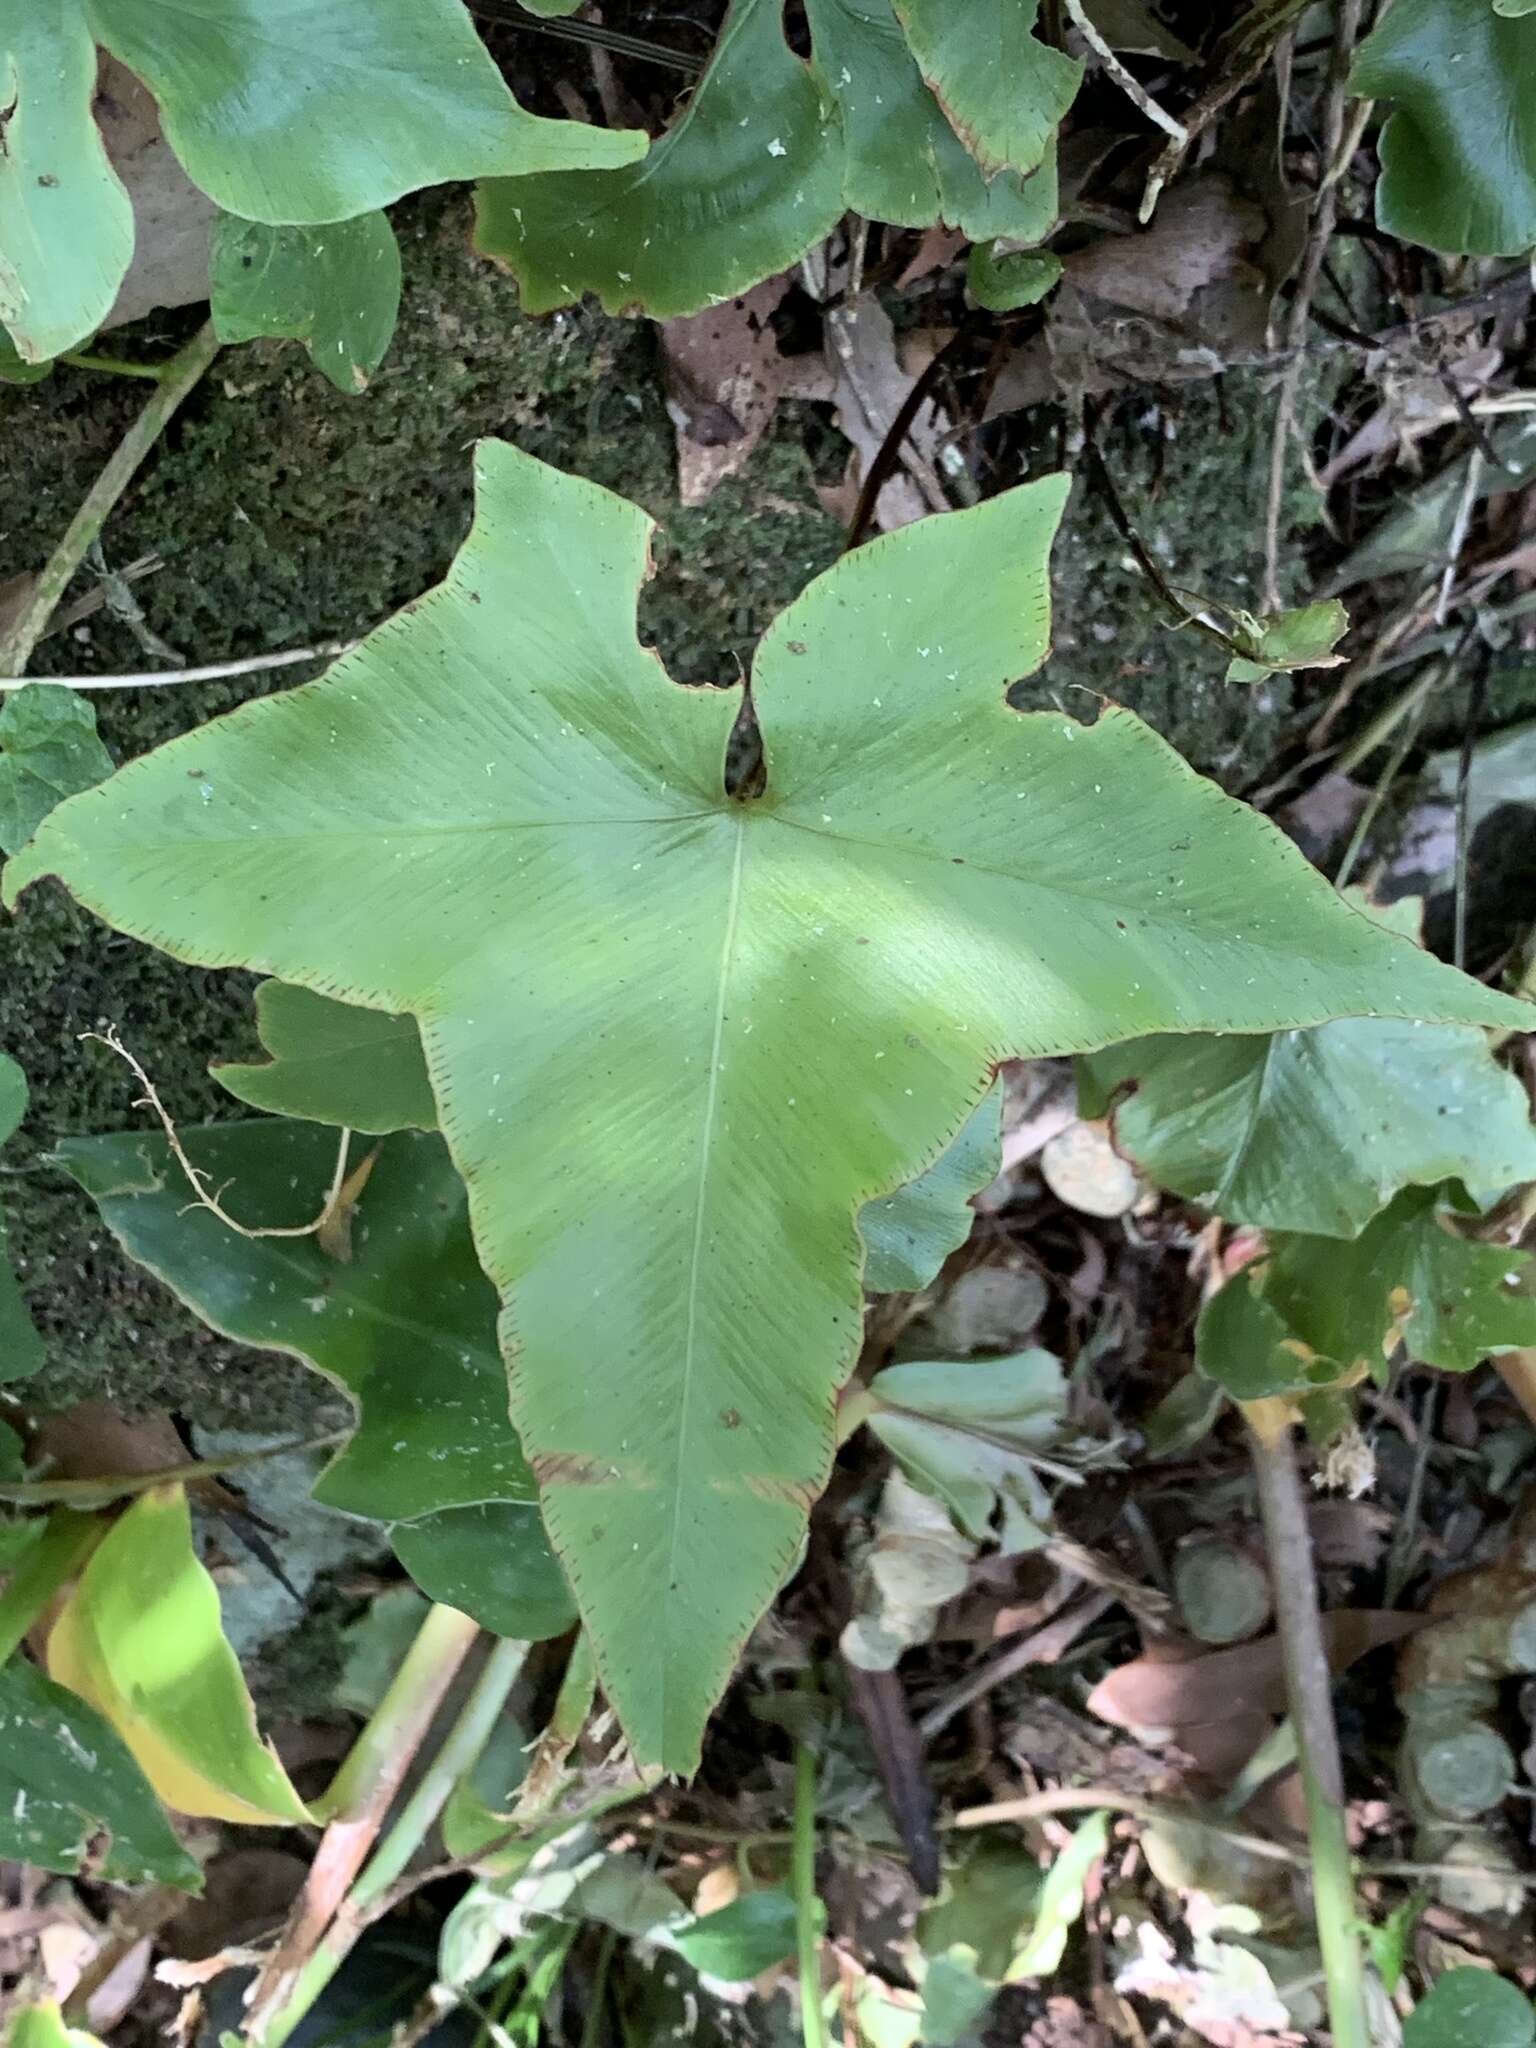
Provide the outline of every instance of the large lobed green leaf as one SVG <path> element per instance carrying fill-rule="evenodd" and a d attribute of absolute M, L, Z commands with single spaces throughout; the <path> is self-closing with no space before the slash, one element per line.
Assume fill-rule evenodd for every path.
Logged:
<path fill-rule="evenodd" d="M 1520 255 L 1536 244 L 1536 15 L 1503 10 L 1485 0 L 1397 0 L 1359 50 L 1350 79 L 1351 91 L 1394 104 L 1378 145 L 1382 168 L 1376 198 L 1377 221 L 1387 232 L 1436 249 L 1485 255 Z"/>
<path fill-rule="evenodd" d="M 493 442 L 479 450 L 477 520 L 443 585 L 379 629 L 316 684 L 244 706 L 61 806 L 6 871 L 6 901 L 50 873 L 117 926 L 194 962 L 252 967 L 358 1003 L 418 1016 L 445 1137 L 466 1183 L 479 1257 L 503 1294 L 515 1416 L 611 1698 L 640 1759 L 687 1771 L 741 1641 L 791 1564 L 832 1455 L 834 1398 L 860 1343 L 860 1206 L 917 1175 L 960 1129 L 1003 1055 L 1061 1053 L 1153 1031 L 1276 1030 L 1356 1013 L 1523 1025 L 1524 1006 L 1479 987 L 1348 909 L 1273 827 L 1196 776 L 1147 726 L 1115 709 L 1088 728 L 1059 713 L 1015 714 L 1003 694 L 1048 648 L 1047 555 L 1066 485 L 1054 477 L 871 543 L 819 578 L 764 636 L 753 676 L 767 759 L 767 795 L 739 803 L 721 788 L 735 694 L 675 688 L 634 634 L 649 522 L 626 502 Z"/>
<path fill-rule="evenodd" d="M 133 213 L 90 117 L 99 43 L 136 73 L 154 94 L 167 139 L 189 176 L 228 213 L 275 225 L 312 225 L 352 219 L 422 186 L 449 180 L 631 164 L 647 150 L 645 134 L 532 116 L 517 104 L 458 0 L 104 0 L 13 0 L 0 15 L 0 107 L 14 102 L 0 159 L 0 315 L 26 361 L 42 361 L 90 335 L 111 307 L 133 251 Z"/>

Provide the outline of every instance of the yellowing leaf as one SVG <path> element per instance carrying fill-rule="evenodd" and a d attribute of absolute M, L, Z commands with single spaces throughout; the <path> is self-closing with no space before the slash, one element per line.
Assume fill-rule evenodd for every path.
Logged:
<path fill-rule="evenodd" d="M 179 1485 L 155 1488 L 128 1508 L 96 1550 L 50 1634 L 47 1665 L 52 1678 L 96 1707 L 116 1728 L 161 1799 L 182 1813 L 258 1825 L 303 1822 L 311 1819 L 276 1756 L 257 1736 L 254 1709 L 234 1654 L 223 1635 L 217 1591 L 195 1553 L 185 1493 Z"/>

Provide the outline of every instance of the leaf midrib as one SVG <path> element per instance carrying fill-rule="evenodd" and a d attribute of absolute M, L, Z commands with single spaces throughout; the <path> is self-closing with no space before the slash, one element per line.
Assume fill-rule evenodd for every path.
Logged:
<path fill-rule="evenodd" d="M 697 1187 L 686 1302 L 685 1333 L 678 1421 L 672 1524 L 667 1553 L 667 1583 L 670 1588 L 676 1580 L 692 1390 L 696 1349 L 700 1279 L 705 1265 L 704 1245 L 715 1123 L 718 1111 L 722 1050 L 728 986 L 739 921 L 747 813 L 743 808 L 737 820 L 737 832 L 718 971 L 708 1082 L 702 1124 Z M 666 1692 L 670 1659 L 664 1655 L 661 1661 L 660 1722 L 664 1730 L 667 1724 Z"/>

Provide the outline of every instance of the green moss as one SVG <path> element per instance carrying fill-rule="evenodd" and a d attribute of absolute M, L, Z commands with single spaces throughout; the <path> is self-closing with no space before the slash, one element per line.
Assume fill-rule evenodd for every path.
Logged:
<path fill-rule="evenodd" d="M 1220 647 L 1188 629 L 1173 630 L 1096 492 L 1081 479 L 1073 493 L 1054 556 L 1054 659 L 1018 701 L 1057 705 L 1079 717 L 1089 716 L 1093 697 L 1121 703 L 1140 713 L 1196 767 L 1235 791 L 1247 788 L 1269 763 L 1299 694 L 1294 679 L 1277 675 L 1252 686 L 1224 682 L 1226 660 Z M 1239 607 L 1259 610 L 1264 521 L 1274 400 L 1255 376 L 1231 372 L 1223 396 L 1208 385 L 1183 390 L 1176 406 L 1122 407 L 1103 448 L 1132 523 L 1172 583 Z M 1286 510 L 1296 529 L 1316 520 L 1316 499 L 1304 485 L 1291 491 Z M 1300 562 L 1290 553 L 1287 565 L 1295 576 Z"/>
<path fill-rule="evenodd" d="M 512 283 L 469 253 L 467 197 L 434 192 L 396 209 L 406 275 L 400 331 L 369 393 L 353 400 L 333 391 L 295 345 L 255 344 L 221 356 L 107 526 L 106 554 L 115 566 L 154 552 L 165 565 L 135 587 L 152 627 L 194 661 L 214 660 L 359 633 L 438 579 L 470 522 L 470 444 L 492 434 L 640 500 L 663 524 L 656 578 L 644 597 L 644 627 L 680 679 L 733 681 L 770 614 L 838 552 L 840 531 L 818 508 L 792 410 L 747 469 L 707 506 L 684 512 L 675 505 L 673 446 L 648 328 L 581 311 L 537 323 L 520 316 Z M 0 1042 L 30 1074 L 33 1111 L 8 1159 L 27 1170 L 4 1181 L 16 1258 L 50 1351 L 34 1392 L 49 1407 L 99 1389 L 128 1404 L 169 1404 L 206 1423 L 286 1430 L 305 1426 L 329 1390 L 295 1363 L 221 1343 L 117 1253 L 86 1200 L 38 1161 L 54 1134 L 130 1127 L 144 1119 L 130 1074 L 101 1046 L 78 1044 L 78 1033 L 115 1021 L 180 1121 L 235 1112 L 205 1072 L 210 1058 L 251 1056 L 248 977 L 194 972 L 104 930 L 53 887 L 35 889 L 0 934 Z M 145 394 L 141 385 L 61 368 L 39 385 L 0 392 L 8 477 L 5 572 L 42 561 Z M 135 755 L 246 697 L 300 679 L 292 669 L 265 680 L 124 693 L 99 699 L 103 735 L 119 758 Z M 102 615 L 43 644 L 35 673 L 142 668 L 146 661 L 129 631 Z M 122 338 L 123 350 L 161 353 L 188 316 Z"/>

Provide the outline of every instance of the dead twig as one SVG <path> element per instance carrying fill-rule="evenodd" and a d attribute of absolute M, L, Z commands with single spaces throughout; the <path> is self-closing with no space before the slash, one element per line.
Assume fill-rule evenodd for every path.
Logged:
<path fill-rule="evenodd" d="M 1078 32 L 1093 51 L 1107 73 L 1146 118 L 1168 135 L 1176 146 L 1187 151 L 1191 137 L 1184 125 L 1165 110 L 1123 64 L 1088 16 L 1081 0 L 1065 0 L 1066 10 Z"/>
<path fill-rule="evenodd" d="M 1336 178 L 1332 173 L 1343 142 L 1349 69 L 1362 15 L 1362 0 L 1340 0 L 1323 110 L 1322 175 L 1314 201 L 1302 263 L 1288 313 L 1285 340 L 1289 347 L 1299 349 L 1305 336 L 1311 306 L 1336 221 Z M 1280 533 L 1288 446 L 1296 427 L 1296 412 L 1305 357 L 1299 353 L 1283 374 L 1277 398 L 1266 505 L 1263 602 L 1266 612 L 1280 609 L 1279 574 Z"/>
<path fill-rule="evenodd" d="M 194 1193 L 196 1206 L 204 1207 L 229 1229 L 247 1239 L 298 1238 L 320 1234 L 333 1216 L 344 1191 L 351 1131 L 343 1128 L 333 1178 L 320 1213 L 310 1223 L 294 1226 L 249 1226 L 232 1217 L 223 1207 L 220 1198 L 223 1190 L 212 1190 L 207 1175 L 190 1161 L 173 1121 L 146 1070 L 112 1027 L 105 1032 L 80 1033 L 80 1039 L 102 1043 L 126 1063 L 145 1093 L 132 1106 L 151 1109 L 160 1123 L 170 1149 Z"/>
<path fill-rule="evenodd" d="M 31 678 L 0 677 L 0 692 L 26 687 L 32 680 L 83 691 L 114 690 L 224 679 L 314 660 L 329 660 L 353 651 L 361 641 L 322 642 L 312 647 L 292 649 L 169 671 L 134 672 L 100 676 L 74 675 Z"/>
<path fill-rule="evenodd" d="M 210 323 L 204 326 L 166 368 L 151 398 L 112 453 L 40 574 L 22 613 L 0 641 L 0 675 L 23 676 L 35 647 L 93 541 L 169 421 L 214 360 L 220 346 Z"/>

